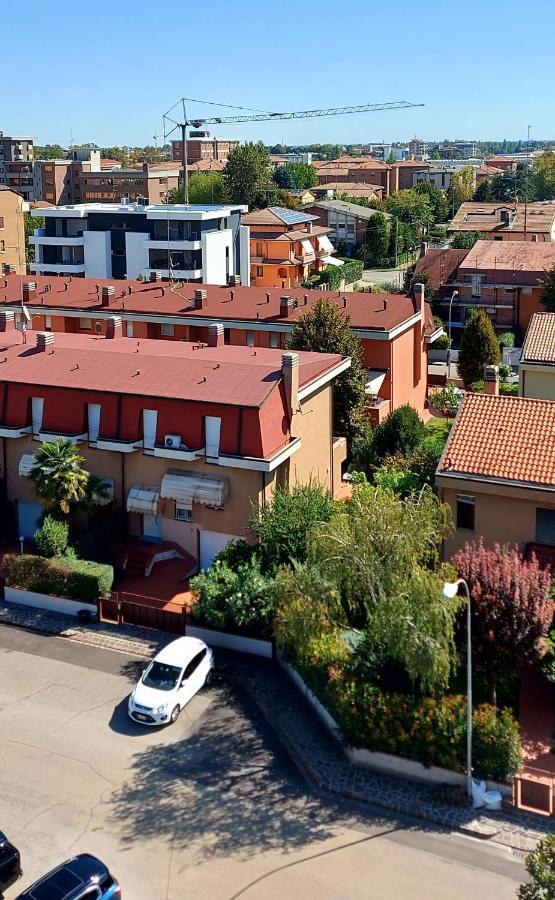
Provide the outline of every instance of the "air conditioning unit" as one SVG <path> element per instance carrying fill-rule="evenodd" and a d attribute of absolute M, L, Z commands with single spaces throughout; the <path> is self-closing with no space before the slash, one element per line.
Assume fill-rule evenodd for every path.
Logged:
<path fill-rule="evenodd" d="M 181 435 L 165 434 L 165 447 L 169 449 L 179 449 L 181 446 Z"/>

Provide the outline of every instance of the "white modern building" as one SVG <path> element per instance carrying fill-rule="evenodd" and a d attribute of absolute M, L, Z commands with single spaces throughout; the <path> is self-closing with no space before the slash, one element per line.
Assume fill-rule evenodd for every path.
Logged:
<path fill-rule="evenodd" d="M 242 285 L 249 285 L 250 269 L 249 228 L 241 224 L 241 214 L 247 211 L 247 206 L 217 205 L 212 206 L 124 203 L 90 203 L 38 209 L 32 214 L 45 217 L 45 227 L 37 229 L 29 240 L 35 246 L 35 261 L 30 267 L 34 273 L 117 279 L 148 277 L 155 271 L 160 277 L 223 285 L 231 283 L 238 277 Z"/>

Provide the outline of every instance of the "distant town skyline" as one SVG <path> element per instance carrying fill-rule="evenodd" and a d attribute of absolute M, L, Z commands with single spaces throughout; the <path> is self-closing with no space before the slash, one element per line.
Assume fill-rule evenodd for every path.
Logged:
<path fill-rule="evenodd" d="M 549 140 L 553 76 L 550 62 L 555 10 L 549 0 L 538 0 L 532 17 L 524 17 L 515 0 L 484 5 L 470 0 L 463 9 L 419 10 L 402 0 L 393 9 L 355 0 L 347 0 L 338 11 L 337 4 L 322 0 L 317 9 L 299 7 L 284 14 L 247 0 L 233 13 L 224 0 L 212 0 L 210 24 L 190 26 L 181 3 L 169 0 L 156 15 L 159 28 L 150 28 L 151 5 L 139 0 L 130 16 L 125 8 L 99 0 L 93 10 L 62 0 L 33 8 L 33 44 L 20 22 L 20 8 L 11 2 L 4 12 L 4 32 L 9 38 L 3 51 L 4 70 L 16 73 L 3 97 L 0 127 L 6 133 L 30 135 L 40 144 L 95 141 L 100 146 L 123 144 L 140 146 L 163 141 L 162 116 L 183 94 L 245 107 L 277 111 L 309 109 L 404 99 L 426 104 L 421 108 L 321 119 L 221 126 L 212 130 L 218 137 L 291 144 L 393 142 L 419 137 L 458 135 L 475 140 L 525 140 L 528 124 L 534 140 Z M 190 106 L 190 115 L 232 114 L 234 110 L 198 104 Z M 99 41 L 97 23 L 107 17 L 109 41 Z M 293 29 L 295 40 L 283 39 Z"/>

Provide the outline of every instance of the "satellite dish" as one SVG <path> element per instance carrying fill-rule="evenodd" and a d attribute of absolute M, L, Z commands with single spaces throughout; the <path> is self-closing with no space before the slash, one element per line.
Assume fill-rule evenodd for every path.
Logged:
<path fill-rule="evenodd" d="M 22 304 L 21 311 L 23 316 L 27 322 L 31 322 L 31 317 L 27 308 Z"/>

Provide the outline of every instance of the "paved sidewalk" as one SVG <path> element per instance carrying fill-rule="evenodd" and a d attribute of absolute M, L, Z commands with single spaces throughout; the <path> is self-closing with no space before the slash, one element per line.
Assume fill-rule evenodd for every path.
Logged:
<path fill-rule="evenodd" d="M 395 813 L 428 820 L 444 827 L 488 839 L 517 850 L 527 852 L 547 833 L 555 833 L 555 820 L 517 811 L 510 813 L 483 812 L 436 803 L 431 787 L 402 778 L 383 775 L 352 764 L 347 760 L 338 744 L 322 727 L 289 678 L 272 663 L 252 657 L 217 651 L 219 669 L 224 678 L 240 680 L 278 734 L 298 765 L 319 789 L 384 808 Z M 133 626 L 114 626 L 107 623 L 76 624 L 75 617 L 0 602 L 0 624 L 12 625 L 146 658 L 150 657 L 175 636 Z"/>

